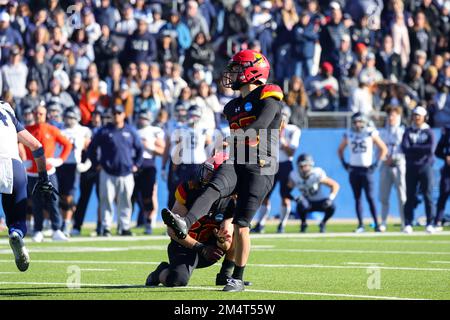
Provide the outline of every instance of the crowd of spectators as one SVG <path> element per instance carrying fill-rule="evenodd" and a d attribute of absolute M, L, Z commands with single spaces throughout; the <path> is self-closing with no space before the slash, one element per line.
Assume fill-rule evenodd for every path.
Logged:
<path fill-rule="evenodd" d="M 174 117 L 177 106 L 199 106 L 202 111 L 202 121 L 210 130 L 224 125 L 222 108 L 236 93 L 220 84 L 221 72 L 233 54 L 247 48 L 263 52 L 272 64 L 271 81 L 280 85 L 285 92 L 285 102 L 292 110 L 291 123 L 302 127 L 309 111 L 359 111 L 368 115 L 396 105 L 401 107 L 407 116 L 416 105 L 427 106 L 430 126 L 440 127 L 450 122 L 450 1 L 446 0 L 272 0 L 169 0 L 0 0 L 0 90 L 3 100 L 11 104 L 20 120 L 26 125 L 34 124 L 33 110 L 39 106 L 46 106 L 49 122 L 63 128 L 62 116 L 69 107 L 79 109 L 82 125 L 91 126 L 102 116 L 110 118 L 114 107 L 122 106 L 129 124 L 136 124 L 139 114 L 150 112 L 155 126 L 162 127 Z"/>
<path fill-rule="evenodd" d="M 88 124 L 93 110 L 103 111 L 118 103 L 124 104 L 128 118 L 143 108 L 150 109 L 156 118 L 170 118 L 174 105 L 180 100 L 203 98 L 204 105 L 218 115 L 222 108 L 214 103 L 218 100 L 222 104 L 234 95 L 220 86 L 220 72 L 233 53 L 245 48 L 260 50 L 272 63 L 272 80 L 282 85 L 286 92 L 286 102 L 293 110 L 295 124 L 302 126 L 307 111 L 361 111 L 365 113 L 384 110 L 386 106 L 401 105 L 407 115 L 417 104 L 428 105 L 431 125 L 439 126 L 450 120 L 450 48 L 450 2 L 445 0 L 371 0 L 337 1 L 315 0 L 310 1 L 278 0 L 269 1 L 247 0 L 191 0 L 187 1 L 141 0 L 51 0 L 23 1 L 1 1 L 0 26 L 1 69 L 0 88 L 3 99 L 11 103 L 22 120 L 24 111 L 41 103 L 52 104 L 62 112 L 69 106 L 79 107 L 82 114 L 82 124 Z M 208 86 L 206 97 L 198 92 L 201 85 Z M 180 93 L 187 87 L 187 91 L 182 99 Z M 216 116 L 217 125 L 221 117 Z"/>

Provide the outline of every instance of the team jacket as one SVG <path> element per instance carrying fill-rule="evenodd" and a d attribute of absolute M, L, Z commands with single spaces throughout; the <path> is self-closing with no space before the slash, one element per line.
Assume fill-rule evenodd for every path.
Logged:
<path fill-rule="evenodd" d="M 433 132 L 427 124 L 425 124 L 420 128 L 415 127 L 417 126 L 412 126 L 407 128 L 403 136 L 401 147 L 405 155 L 406 163 L 408 167 L 414 167 L 421 168 L 425 166 L 432 165 L 434 161 L 434 155 L 433 151 L 434 143 L 434 136 Z"/>
<path fill-rule="evenodd" d="M 63 135 L 59 129 L 47 123 L 43 123 L 24 127 L 42 144 L 45 154 L 46 158 L 55 158 L 56 143 L 62 146 L 62 150 L 59 156 L 63 161 L 66 161 L 70 154 L 72 149 L 72 145 L 70 141 Z M 31 176 L 37 176 L 38 174 L 36 163 L 33 161 L 31 161 L 32 164 L 30 168 L 27 169 L 27 174 Z M 27 160 L 33 160 L 32 151 L 27 147 L 25 147 Z M 48 162 L 46 167 L 48 174 L 52 174 L 55 172 L 55 168 L 51 165 Z"/>
<path fill-rule="evenodd" d="M 230 128 L 234 134 L 235 147 L 234 154 L 245 150 L 246 156 L 246 161 L 248 161 L 247 154 L 252 160 L 251 156 L 258 157 L 263 155 L 277 159 L 278 152 L 279 134 L 282 118 L 281 114 L 283 94 L 280 86 L 270 84 L 260 86 L 254 90 L 244 98 L 240 97 L 233 99 L 226 104 L 224 108 L 224 113 L 229 123 Z M 242 149 L 237 147 L 239 143 L 237 137 L 235 130 L 241 129 L 248 135 L 250 129 L 256 130 L 256 135 L 245 139 L 246 148 Z M 262 129 L 270 129 L 265 131 Z"/>
<path fill-rule="evenodd" d="M 220 225 L 223 221 L 232 217 L 235 206 L 235 200 L 231 197 L 219 199 L 213 205 L 208 213 L 207 213 L 192 225 L 188 232 L 189 236 L 202 243 L 210 244 L 214 244 L 216 241 L 213 231 L 220 228 Z M 181 184 L 176 188 L 175 197 L 178 202 L 190 209 L 197 198 L 203 193 L 204 189 L 198 181 L 190 180 Z"/>

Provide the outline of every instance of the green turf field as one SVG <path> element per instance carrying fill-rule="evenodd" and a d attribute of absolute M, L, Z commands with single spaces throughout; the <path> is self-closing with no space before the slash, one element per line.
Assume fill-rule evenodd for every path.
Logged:
<path fill-rule="evenodd" d="M 27 237 L 27 243 L 32 261 L 28 271 L 22 274 L 16 269 L 5 233 L 0 234 L 0 299 L 211 299 L 381 299 L 450 299 L 450 230 L 434 235 L 428 235 L 420 228 L 412 235 L 406 235 L 396 232 L 377 234 L 370 232 L 360 235 L 342 232 L 351 230 L 353 226 L 340 224 L 330 226 L 326 235 L 316 234 L 317 226 L 311 226 L 310 233 L 301 235 L 296 232 L 298 228 L 297 224 L 288 226 L 288 233 L 282 235 L 272 234 L 276 226 L 271 226 L 266 234 L 253 236 L 251 257 L 244 276 L 254 284 L 242 293 L 222 293 L 220 288 L 213 285 L 220 264 L 195 271 L 187 288 L 147 288 L 143 286 L 147 275 L 163 260 L 167 260 L 166 247 L 168 240 L 161 229 L 157 229 L 154 236 L 137 236 L 132 238 L 114 237 L 110 239 L 85 237 L 72 239 L 67 243 L 53 243 L 49 240 L 39 244 L 32 243 Z M 79 270 L 81 287 L 76 288 Z"/>

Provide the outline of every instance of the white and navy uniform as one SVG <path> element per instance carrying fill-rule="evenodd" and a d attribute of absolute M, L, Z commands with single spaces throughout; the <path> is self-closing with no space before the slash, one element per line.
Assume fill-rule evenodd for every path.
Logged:
<path fill-rule="evenodd" d="M 171 144 L 178 146 L 171 155 L 172 161 L 176 166 L 175 175 L 179 183 L 182 181 L 186 181 L 192 178 L 198 171 L 202 163 L 204 163 L 207 159 L 206 147 L 207 137 L 209 134 L 209 129 L 199 126 L 191 127 L 186 125 L 177 130 L 173 136 Z"/>
<path fill-rule="evenodd" d="M 137 130 L 144 147 L 143 154 L 143 163 L 139 170 L 134 174 L 135 186 L 133 196 L 133 201 L 137 201 L 141 209 L 145 211 L 149 211 L 153 210 L 154 206 L 152 199 L 154 189 L 156 181 L 156 171 L 155 158 L 153 151 L 155 147 L 155 143 L 157 139 L 164 139 L 165 134 L 161 128 L 154 126 L 147 126 Z"/>
<path fill-rule="evenodd" d="M 293 183 L 293 187 L 297 189 L 302 193 L 297 205 L 297 211 L 303 223 L 305 222 L 307 213 L 316 211 L 325 212 L 325 222 L 334 214 L 335 210 L 334 204 L 327 204 L 330 194 L 329 188 L 325 188 L 322 182 L 327 176 L 324 170 L 319 167 L 313 167 L 307 177 L 303 177 L 296 171 L 292 171 L 289 176 L 290 181 Z"/>
<path fill-rule="evenodd" d="M 405 181 L 406 167 L 404 154 L 401 148 L 401 142 L 406 128 L 400 124 L 396 126 L 387 126 L 380 130 L 380 137 L 386 145 L 388 149 L 388 153 L 387 157 L 392 159 L 392 165 L 387 165 L 384 161 L 382 164 L 380 170 L 380 184 L 379 195 L 382 208 L 381 213 L 382 217 L 382 221 L 385 225 L 389 211 L 389 204 L 390 192 L 393 185 L 395 185 L 398 201 L 399 214 L 403 226 L 404 222 L 404 205 L 406 201 L 406 183 Z"/>
<path fill-rule="evenodd" d="M 91 130 L 87 127 L 78 124 L 71 128 L 65 128 L 61 130 L 61 133 L 71 142 L 73 147 L 69 156 L 65 162 L 61 166 L 56 168 L 56 173 L 58 180 L 59 192 L 63 195 L 75 195 L 76 186 L 79 179 L 79 175 L 77 171 L 77 166 L 82 160 L 82 152 L 85 146 L 86 140 L 90 140 L 92 135 Z"/>
<path fill-rule="evenodd" d="M 350 153 L 349 164 L 349 176 L 351 185 L 355 200 L 355 208 L 360 228 L 363 224 L 363 218 L 362 191 L 364 190 L 369 205 L 370 211 L 375 223 L 378 224 L 376 208 L 374 198 L 374 190 L 373 172 L 370 168 L 373 163 L 374 151 L 374 146 L 373 137 L 379 134 L 375 128 L 367 126 L 359 132 L 351 130 L 344 135 L 348 140 L 348 144 Z"/>
<path fill-rule="evenodd" d="M 17 119 L 13 110 L 9 104 L 1 101 L 0 104 L 0 135 L 1 139 L 0 146 L 0 192 L 2 195 L 2 204 L 6 217 L 6 222 L 9 229 L 9 233 L 16 231 L 24 237 L 27 231 L 26 227 L 27 191 L 27 177 L 25 169 L 19 156 L 18 143 L 18 133 L 24 130 L 23 126 Z"/>
<path fill-rule="evenodd" d="M 266 198 L 269 198 L 277 182 L 279 182 L 280 186 L 280 195 L 284 198 L 290 198 L 290 191 L 288 185 L 288 180 L 289 176 L 293 169 L 293 155 L 289 156 L 286 151 L 282 149 L 280 144 L 279 157 L 279 168 L 277 173 L 275 176 L 274 184 L 270 192 Z M 296 150 L 298 147 L 300 142 L 301 132 L 300 128 L 292 124 L 288 124 L 281 130 L 280 134 L 287 142 L 290 148 Z"/>

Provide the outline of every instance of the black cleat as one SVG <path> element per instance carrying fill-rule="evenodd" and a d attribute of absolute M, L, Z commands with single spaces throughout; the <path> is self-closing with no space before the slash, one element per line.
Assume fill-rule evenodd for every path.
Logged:
<path fill-rule="evenodd" d="M 306 224 L 301 224 L 300 232 L 302 233 L 306 233 L 306 232 L 308 225 Z"/>
<path fill-rule="evenodd" d="M 223 289 L 223 291 L 230 292 L 241 292 L 245 290 L 244 282 L 242 280 L 230 278 L 230 279 L 227 280 L 227 283 Z"/>
<path fill-rule="evenodd" d="M 161 215 L 164 222 L 167 226 L 172 228 L 174 231 L 177 238 L 181 239 L 185 239 L 187 235 L 188 231 L 187 229 L 187 225 L 184 219 L 178 215 L 173 213 L 169 210 L 169 209 L 165 208 L 161 211 Z"/>
<path fill-rule="evenodd" d="M 104 229 L 102 233 L 102 236 L 105 237 L 111 237 L 112 235 L 111 231 L 107 229 Z"/>
<path fill-rule="evenodd" d="M 326 231 L 326 227 L 325 223 L 320 223 L 319 226 L 319 232 L 321 233 L 325 233 Z"/>
<path fill-rule="evenodd" d="M 220 273 L 219 272 L 216 276 L 216 285 L 226 285 L 228 284 L 228 280 L 233 278 Z M 252 282 L 248 281 L 244 281 L 244 285 L 247 286 L 252 286 Z"/>
<path fill-rule="evenodd" d="M 160 284 L 159 277 L 160 273 L 165 269 L 169 267 L 169 264 L 166 262 L 161 262 L 155 270 L 148 275 L 150 276 L 147 277 L 145 285 L 148 286 L 157 286 Z"/>
<path fill-rule="evenodd" d="M 131 230 L 121 230 L 119 234 L 121 236 L 132 236 L 134 235 Z"/>
<path fill-rule="evenodd" d="M 250 230 L 251 233 L 264 233 L 265 231 L 265 226 L 262 225 L 258 223 L 255 227 Z"/>

